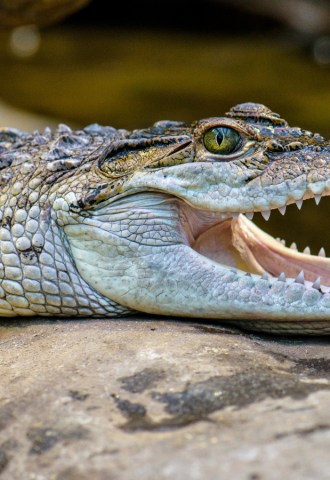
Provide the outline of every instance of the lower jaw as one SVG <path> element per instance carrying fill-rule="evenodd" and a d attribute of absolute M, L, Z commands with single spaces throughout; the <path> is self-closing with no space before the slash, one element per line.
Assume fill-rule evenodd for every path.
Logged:
<path fill-rule="evenodd" d="M 306 282 L 313 284 L 324 291 L 330 291 L 330 258 L 302 253 L 287 247 L 260 229 L 242 214 L 236 219 L 230 218 L 215 225 L 202 233 L 198 237 L 191 245 L 194 250 L 220 264 L 247 272 L 261 275 L 268 274 L 273 277 L 280 277 L 280 279 L 292 278 L 301 283 Z"/>

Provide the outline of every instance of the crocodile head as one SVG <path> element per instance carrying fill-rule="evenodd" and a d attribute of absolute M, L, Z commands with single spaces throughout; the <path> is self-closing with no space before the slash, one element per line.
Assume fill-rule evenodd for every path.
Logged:
<path fill-rule="evenodd" d="M 274 277 L 298 277 L 297 281 L 309 281 L 317 287 L 330 285 L 330 259 L 298 252 L 285 246 L 258 228 L 251 220 L 255 212 L 260 212 L 267 221 L 272 209 L 279 209 L 284 216 L 287 204 L 296 203 L 300 208 L 303 201 L 312 197 L 318 203 L 322 195 L 330 193 L 330 143 L 321 136 L 299 128 L 291 127 L 277 114 L 260 104 L 246 103 L 232 108 L 225 116 L 205 119 L 190 125 L 178 122 L 160 121 L 149 129 L 135 131 L 101 149 L 94 167 L 96 187 L 87 184 L 75 205 L 71 204 L 70 210 L 92 211 L 100 206 L 109 212 L 120 199 L 123 206 L 126 197 L 137 198 L 139 192 L 148 192 L 147 198 L 154 198 L 161 193 L 174 201 L 180 210 L 179 221 L 184 240 L 189 247 L 223 266 L 261 275 L 267 273 Z"/>
<path fill-rule="evenodd" d="M 134 188 L 150 188 L 171 193 L 185 202 L 186 230 L 190 246 L 202 254 L 220 263 L 250 272 L 262 274 L 266 272 L 274 276 L 284 275 L 294 278 L 303 271 L 305 279 L 330 286 L 330 260 L 323 257 L 304 254 L 288 248 L 259 229 L 251 222 L 254 212 L 260 212 L 267 221 L 272 209 L 279 209 L 284 216 L 287 204 L 296 203 L 299 209 L 303 201 L 313 197 L 318 204 L 322 195 L 327 195 L 330 191 L 329 169 L 330 143 L 319 135 L 299 128 L 292 128 L 278 115 L 262 105 L 247 103 L 232 108 L 223 118 L 212 118 L 198 122 L 179 141 L 175 148 L 167 147 L 170 153 L 161 159 L 154 157 L 154 162 L 143 171 L 137 172 L 128 184 Z M 202 211 L 205 220 L 208 211 L 217 218 L 215 226 L 196 222 Z M 158 122 L 157 128 L 170 126 Z M 213 223 L 211 215 L 209 222 Z"/>
<path fill-rule="evenodd" d="M 151 128 L 128 132 L 94 125 L 74 134 L 63 132 L 49 144 L 37 147 L 44 151 L 42 167 L 55 172 L 47 178 L 47 196 L 43 195 L 54 227 L 59 229 L 63 247 L 68 253 L 79 275 L 98 295 L 127 309 L 159 314 L 231 319 L 256 323 L 263 329 L 276 325 L 286 331 L 296 325 L 298 330 L 315 332 L 319 321 L 321 331 L 330 332 L 330 259 L 298 252 L 288 248 L 258 228 L 251 220 L 254 213 L 260 211 L 266 220 L 274 208 L 284 214 L 287 204 L 296 203 L 299 207 L 303 201 L 313 197 L 317 202 L 330 192 L 330 143 L 321 136 L 289 125 L 277 114 L 260 104 L 246 103 L 232 108 L 225 116 L 205 119 L 192 124 L 166 121 L 158 122 Z M 66 148 L 66 158 L 61 158 L 59 143 Z M 31 183 L 37 175 L 33 171 Z"/>
<path fill-rule="evenodd" d="M 156 123 L 152 128 L 128 132 L 97 150 L 89 164 L 88 180 L 70 188 L 69 197 L 57 199 L 57 221 L 63 225 L 70 249 L 80 274 L 101 294 L 129 308 L 161 314 L 218 318 L 250 318 L 286 320 L 315 317 L 316 308 L 309 305 L 327 301 L 330 282 L 330 259 L 292 250 L 259 229 L 251 220 L 254 212 L 260 212 L 267 219 L 272 209 L 279 209 L 283 215 L 287 205 L 296 202 L 299 207 L 305 199 L 314 197 L 316 202 L 330 191 L 330 144 L 318 134 L 290 126 L 278 115 L 262 105 L 247 103 L 232 108 L 225 116 L 205 119 L 192 124 L 164 121 Z M 251 282 L 251 289 L 243 290 L 245 297 L 240 301 L 236 298 L 241 294 L 239 282 Z M 255 289 L 258 282 L 268 290 L 266 296 Z M 259 300 L 250 301 L 257 291 Z M 306 298 L 306 307 L 303 312 L 302 298 Z M 210 301 L 202 298 L 212 292 Z"/>

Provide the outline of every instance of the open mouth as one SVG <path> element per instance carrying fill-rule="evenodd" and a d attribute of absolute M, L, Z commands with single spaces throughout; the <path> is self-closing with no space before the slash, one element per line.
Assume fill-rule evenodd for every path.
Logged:
<path fill-rule="evenodd" d="M 275 238 L 261 229 L 244 214 L 240 214 L 235 218 L 231 217 L 220 221 L 209 228 L 203 229 L 190 244 L 192 248 L 204 256 L 220 264 L 247 272 L 277 278 L 281 281 L 291 280 L 315 288 L 325 293 L 330 291 L 330 258 L 325 257 L 325 250 L 321 244 L 318 248 L 318 253 L 312 254 L 310 247 L 305 247 L 301 253 L 294 242 L 288 248 L 285 244 L 285 240 Z M 295 226 L 290 223 L 290 209 L 295 208 L 294 215 L 302 214 L 292 205 L 288 209 L 288 218 L 289 224 L 285 224 L 287 230 L 295 230 Z M 308 204 L 309 215 L 312 215 L 310 207 L 312 200 Z M 268 214 L 260 224 L 269 220 Z M 313 208 L 320 209 L 314 203 Z M 283 222 L 287 221 L 284 215 Z M 298 205 L 299 210 L 302 205 Z M 298 235 L 300 239 L 298 227 Z"/>

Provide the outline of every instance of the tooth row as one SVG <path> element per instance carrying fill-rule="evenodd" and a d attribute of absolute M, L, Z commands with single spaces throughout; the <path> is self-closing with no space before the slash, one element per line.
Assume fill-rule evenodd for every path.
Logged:
<path fill-rule="evenodd" d="M 326 258 L 326 253 L 324 248 L 322 246 L 319 251 L 318 256 L 321 257 Z M 311 255 L 311 251 L 309 246 L 306 246 L 302 253 L 307 255 Z M 290 246 L 290 249 L 292 249 L 296 251 L 298 251 L 297 245 L 294 241 Z M 276 239 L 285 245 L 285 241 L 278 238 Z"/>
<path fill-rule="evenodd" d="M 326 253 L 324 248 L 322 247 L 321 247 L 318 254 L 319 257 L 326 257 Z M 311 251 L 309 246 L 306 246 L 302 253 L 306 254 L 307 255 L 311 255 Z M 290 246 L 290 250 L 291 249 L 298 251 L 297 245 L 294 241 Z M 284 242 L 285 245 L 285 242 L 282 240 L 280 240 L 282 244 Z"/>
<path fill-rule="evenodd" d="M 264 219 L 267 221 L 269 220 L 271 214 L 271 210 L 265 210 L 260 212 Z M 320 194 L 314 194 L 314 199 L 317 206 L 320 202 L 322 195 Z M 302 206 L 304 199 L 300 199 L 295 201 L 296 205 L 299 210 L 303 207 Z M 278 207 L 278 209 L 282 215 L 285 215 L 286 211 L 286 205 L 285 205 L 281 207 Z M 246 217 L 250 220 L 252 220 L 254 215 L 254 212 L 245 212 Z"/>
<path fill-rule="evenodd" d="M 304 271 L 302 269 L 301 272 L 298 274 L 294 280 L 294 283 L 305 285 Z M 313 283 L 312 286 L 314 288 L 320 290 L 321 286 L 321 280 L 319 276 Z M 277 280 L 282 282 L 286 282 L 286 276 L 284 272 L 281 272 L 279 276 L 278 275 Z M 268 273 L 264 272 L 262 275 L 262 279 L 267 280 L 270 278 Z"/>
<path fill-rule="evenodd" d="M 322 257 L 326 258 L 326 253 L 324 248 L 322 247 L 319 252 L 317 256 Z M 311 255 L 311 250 L 309 246 L 306 246 L 302 253 L 306 255 Z M 293 250 L 298 251 L 297 245 L 294 241 L 290 246 L 289 248 Z M 285 240 L 284 240 L 279 237 L 277 237 L 276 240 L 285 246 L 286 244 Z"/>
<path fill-rule="evenodd" d="M 321 257 L 326 258 L 326 254 L 325 250 L 322 246 L 318 252 L 318 256 Z M 265 220 L 269 220 L 268 219 L 270 215 L 270 211 L 262 211 L 264 212 L 260 212 Z M 302 253 L 306 255 L 311 255 L 311 250 L 309 246 L 306 246 Z M 299 251 L 295 242 L 292 242 L 289 248 L 298 252 Z M 277 236 L 276 240 L 282 244 L 284 246 L 286 246 L 286 241 Z M 248 212 L 250 213 L 245 213 L 246 217 L 250 219 L 250 221 L 253 217 L 253 212 Z"/>
<path fill-rule="evenodd" d="M 318 256 L 321 257 L 326 258 L 326 253 L 324 247 L 321 247 L 319 251 Z M 303 254 L 307 255 L 311 255 L 311 250 L 309 246 L 306 246 L 302 252 Z M 285 240 L 280 238 L 281 237 L 276 237 L 276 240 L 284 246 L 286 246 L 286 242 Z M 296 251 L 299 251 L 295 242 L 292 242 L 289 248 Z"/>
<path fill-rule="evenodd" d="M 296 277 L 294 280 L 294 283 L 299 283 L 297 284 L 305 285 L 304 271 L 302 270 Z M 320 277 L 319 277 L 312 283 L 311 287 L 320 291 L 322 286 Z M 282 273 L 277 277 L 277 280 L 282 282 L 286 282 L 286 276 L 284 272 L 280 272 Z M 262 276 L 263 279 L 269 279 L 269 278 L 268 274 L 264 273 Z"/>

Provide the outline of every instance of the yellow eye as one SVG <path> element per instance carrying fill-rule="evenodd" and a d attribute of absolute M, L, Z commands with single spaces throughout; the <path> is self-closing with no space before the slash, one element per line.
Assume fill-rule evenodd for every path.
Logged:
<path fill-rule="evenodd" d="M 226 155 L 234 152 L 239 146 L 241 142 L 241 138 L 239 134 L 234 129 L 227 127 L 217 127 L 209 130 L 204 134 L 204 144 L 207 150 L 213 153 Z"/>

